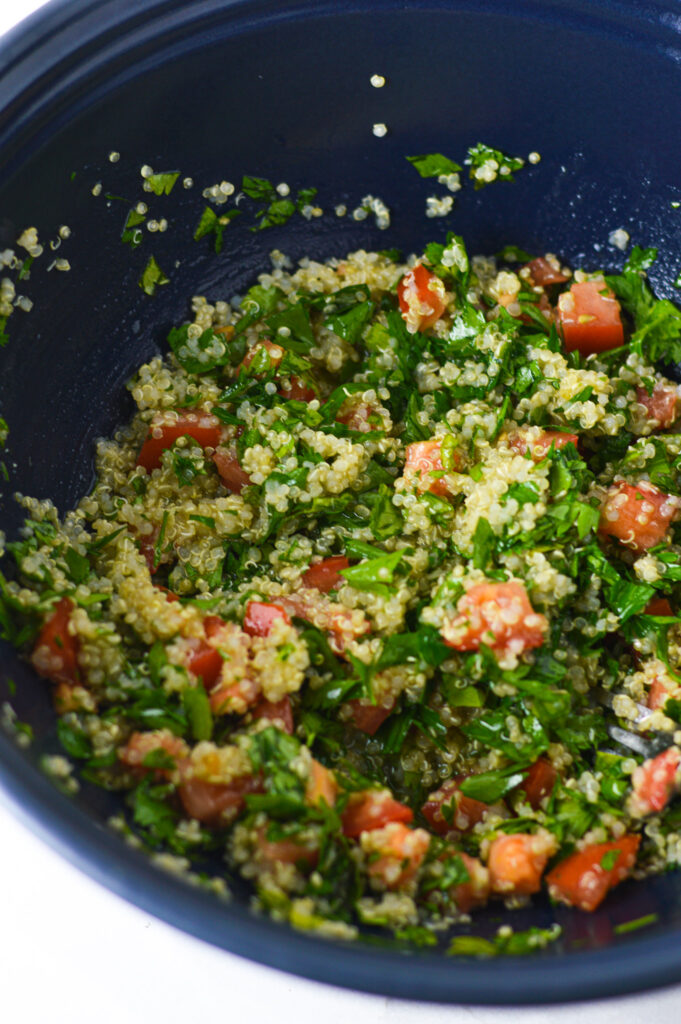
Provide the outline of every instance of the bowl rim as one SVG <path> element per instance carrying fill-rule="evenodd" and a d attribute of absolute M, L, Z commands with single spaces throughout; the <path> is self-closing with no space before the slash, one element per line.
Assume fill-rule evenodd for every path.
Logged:
<path fill-rule="evenodd" d="M 197 938 L 254 961 L 310 979 L 365 992 L 427 1002 L 500 1005 L 543 1004 L 578 1001 L 635 992 L 681 982 L 681 947 L 669 942 L 669 932 L 652 936 L 636 935 L 614 946 L 552 959 L 511 957 L 485 961 L 452 959 L 440 954 L 369 949 L 364 944 L 326 941 L 255 914 L 243 905 L 218 900 L 215 896 L 161 870 L 112 831 L 101 826 L 55 788 L 53 783 L 27 760 L 10 737 L 0 733 L 0 797 L 35 834 L 90 877 L 133 904 Z M 29 85 L 58 66 L 66 39 L 87 43 L 88 56 L 111 31 L 125 32 L 127 25 L 144 19 L 150 24 L 165 12 L 189 11 L 196 0 L 131 0 L 123 6 L 116 0 L 51 0 L 0 38 L 0 147 L 20 125 L 29 124 L 36 111 L 35 102 L 23 102 Z M 655 22 L 679 44 L 679 30 L 660 20 L 661 13 L 679 12 L 674 0 L 659 0 L 642 11 L 635 0 L 551 0 L 516 0 L 515 7 L 537 12 L 541 10 L 600 13 L 611 20 L 633 14 L 649 28 Z M 366 3 L 305 0 L 209 0 L 200 6 L 236 19 L 280 16 L 287 12 L 366 11 Z M 411 6 L 457 8 L 508 7 L 502 0 L 410 0 Z M 398 6 L 397 0 L 371 0 L 374 7 Z"/>

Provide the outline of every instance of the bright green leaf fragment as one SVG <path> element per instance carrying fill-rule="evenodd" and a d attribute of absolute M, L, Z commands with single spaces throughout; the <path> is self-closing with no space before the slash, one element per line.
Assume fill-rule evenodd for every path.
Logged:
<path fill-rule="evenodd" d="M 210 700 L 202 684 L 195 687 L 187 687 L 182 692 L 183 703 L 194 739 L 198 741 L 210 740 L 213 729 L 213 717 L 210 705 Z"/>
<path fill-rule="evenodd" d="M 406 158 L 415 168 L 422 177 L 426 178 L 454 174 L 461 171 L 461 166 L 447 157 L 440 153 L 432 153 L 424 155 L 410 156 Z"/>
<path fill-rule="evenodd" d="M 169 283 L 169 279 L 161 269 L 155 258 L 151 256 L 138 282 L 140 286 L 147 295 L 154 296 L 157 286 L 164 285 Z"/>
<path fill-rule="evenodd" d="M 514 181 L 513 174 L 524 166 L 525 161 L 521 158 L 508 156 L 501 151 L 488 146 L 481 142 L 468 149 L 468 157 L 465 162 L 470 165 L 470 178 L 475 182 L 475 188 L 479 189 L 497 180 L 506 181 Z"/>
<path fill-rule="evenodd" d="M 0 447 L 3 448 L 6 446 L 7 440 L 9 433 L 9 427 L 6 420 L 2 417 L 0 417 Z"/>
<path fill-rule="evenodd" d="M 7 319 L 9 319 L 5 316 L 0 318 L 0 348 L 5 347 L 9 341 L 9 337 L 6 331 Z"/>
<path fill-rule="evenodd" d="M 232 220 L 241 215 L 241 211 L 235 208 L 229 210 L 219 215 L 209 206 L 205 206 L 198 225 L 194 233 L 194 240 L 199 240 L 208 235 L 214 235 L 214 249 L 217 255 L 221 252 L 223 245 L 223 236 L 224 230 Z"/>
<path fill-rule="evenodd" d="M 454 936 L 447 952 L 451 955 L 479 957 L 489 957 L 501 955 L 526 955 L 538 949 L 543 948 L 560 937 L 562 930 L 559 925 L 555 924 L 547 929 L 533 927 L 523 932 L 502 931 L 491 940 L 476 936 L 466 935 Z"/>
<path fill-rule="evenodd" d="M 652 913 L 614 926 L 613 930 L 615 934 L 624 934 L 654 924 L 658 919 L 659 915 L 656 913 Z"/>
<path fill-rule="evenodd" d="M 145 215 L 139 212 L 136 207 L 132 207 L 128 213 L 121 236 L 122 243 L 130 245 L 134 249 L 141 244 L 143 237 L 143 232 L 139 226 L 145 222 Z"/>
<path fill-rule="evenodd" d="M 173 188 L 179 176 L 179 171 L 177 172 L 160 172 L 150 175 L 146 180 L 149 185 L 151 190 L 155 195 L 160 196 L 164 194 L 169 195 Z"/>

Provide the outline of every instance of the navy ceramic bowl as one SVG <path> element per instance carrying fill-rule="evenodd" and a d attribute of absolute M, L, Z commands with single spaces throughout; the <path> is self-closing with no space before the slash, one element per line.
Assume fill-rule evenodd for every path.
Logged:
<path fill-rule="evenodd" d="M 157 350 L 171 323 L 183 320 L 191 293 L 227 298 L 251 284 L 274 246 L 294 257 L 340 255 L 355 247 L 416 249 L 449 227 L 465 236 L 474 252 L 494 252 L 510 241 L 537 253 L 552 249 L 574 265 L 616 265 L 622 254 L 607 245 L 610 231 L 623 226 L 637 243 L 661 247 L 652 281 L 667 296 L 681 264 L 681 173 L 681 9 L 678 3 L 577 0 L 252 0 L 103 0 L 54 0 L 0 43 L 0 250 L 13 244 L 20 230 L 34 224 L 46 240 L 64 223 L 73 231 L 59 254 L 71 263 L 71 273 L 46 272 L 52 254 L 41 257 L 21 289 L 35 301 L 30 316 L 18 311 L 9 319 L 9 342 L 0 352 L 0 412 L 10 424 L 0 526 L 11 536 L 20 522 L 11 492 L 53 498 L 63 512 L 92 483 L 94 439 L 109 433 L 131 413 L 124 383 L 134 367 Z M 439 948 L 412 952 L 373 945 L 324 942 L 255 916 L 248 909 L 248 891 L 237 881 L 228 905 L 157 870 L 104 825 L 115 804 L 108 795 L 85 784 L 74 800 L 60 794 L 37 766 L 43 753 L 57 750 L 48 689 L 8 647 L 0 643 L 0 701 L 8 700 L 13 680 L 15 712 L 34 729 L 35 742 L 27 752 L 0 733 L 0 781 L 19 814 L 54 847 L 114 891 L 186 931 L 241 955 L 308 977 L 393 996 L 464 1003 L 551 1002 L 627 992 L 681 980 L 681 871 L 640 883 L 626 882 L 591 916 L 539 902 L 514 916 L 516 928 L 560 922 L 562 939 L 531 958 L 490 961 L 454 961 Z M 191 240 L 205 186 L 246 173 L 317 188 L 326 216 L 257 234 L 235 223 L 219 256 Z M 406 154 L 440 151 L 459 158 L 479 139 L 520 156 L 539 150 L 541 163 L 522 172 L 515 183 L 464 192 L 445 221 L 424 218 L 425 198 L 434 190 L 403 160 Z M 90 193 L 96 181 L 120 197 L 138 196 L 142 164 L 193 176 L 197 187 L 172 193 L 169 230 L 132 251 L 119 240 L 127 204 Z M 381 196 L 393 212 L 390 230 L 332 215 L 334 203 L 356 204 L 367 193 Z M 152 300 L 136 286 L 141 268 L 152 252 L 172 279 Z M 497 906 L 477 917 L 475 932 L 490 936 L 505 918 Z M 642 931 L 622 932 L 617 925 L 652 914 L 655 922 Z M 369 86 L 374 72 L 387 77 L 382 90 Z M 389 127 L 383 139 L 371 134 L 378 121 Z"/>

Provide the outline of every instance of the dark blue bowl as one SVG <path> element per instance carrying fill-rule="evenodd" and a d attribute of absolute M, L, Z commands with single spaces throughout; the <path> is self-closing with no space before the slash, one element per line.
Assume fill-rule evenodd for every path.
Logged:
<path fill-rule="evenodd" d="M 340 255 L 355 247 L 419 249 L 427 239 L 451 226 L 482 253 L 512 242 L 539 253 L 551 249 L 576 265 L 616 264 L 620 254 L 606 244 L 610 230 L 623 226 L 639 244 L 658 245 L 663 254 L 652 275 L 659 294 L 668 294 L 681 264 L 681 213 L 669 204 L 681 198 L 681 146 L 677 126 L 681 88 L 680 4 L 576 0 L 438 0 L 327 2 L 195 0 L 55 0 L 5 39 L 0 48 L 0 250 L 30 223 L 52 238 L 62 222 L 73 229 L 62 251 L 74 267 L 70 274 L 46 273 L 46 256 L 37 263 L 24 290 L 36 301 L 30 317 L 16 311 L 9 323 L 10 343 L 0 353 L 0 413 L 10 422 L 9 481 L 0 507 L 0 526 L 11 535 L 20 522 L 10 491 L 53 498 L 63 512 L 91 485 L 94 438 L 111 431 L 131 413 L 123 385 L 133 368 L 157 350 L 170 324 L 184 318 L 190 294 L 228 297 L 251 283 L 275 245 L 294 257 Z M 560 921 L 562 940 L 532 957 L 489 962 L 454 961 L 438 949 L 418 952 L 325 942 L 252 915 L 246 890 L 237 880 L 228 906 L 158 870 L 104 826 L 114 806 L 109 795 L 84 784 L 75 800 L 62 796 L 37 767 L 42 753 L 57 750 L 47 688 L 7 646 L 0 646 L 0 700 L 7 700 L 13 679 L 18 717 L 32 725 L 37 740 L 27 753 L 0 734 L 1 783 L 20 814 L 57 849 L 116 892 L 196 936 L 253 959 L 313 978 L 392 996 L 465 1003 L 553 1002 L 627 992 L 681 980 L 681 872 L 619 887 L 602 910 L 590 916 L 538 902 L 513 918 L 518 929 Z M 331 215 L 256 234 L 235 223 L 220 257 L 190 239 L 202 205 L 199 188 L 246 173 L 318 188 L 323 208 L 379 194 L 394 211 L 390 231 Z M 404 160 L 405 154 L 439 151 L 458 156 L 479 139 L 522 156 L 537 149 L 544 159 L 511 184 L 465 194 L 445 222 L 424 219 L 425 197 L 433 191 Z M 146 162 L 157 169 L 178 168 L 198 181 L 194 191 L 176 190 L 168 207 L 172 229 L 132 253 L 118 238 L 128 206 L 90 194 L 96 180 L 122 197 L 139 194 L 139 167 Z M 152 301 L 136 286 L 140 269 L 152 251 L 173 280 Z M 496 907 L 478 917 L 475 931 L 490 935 L 505 917 Z M 654 914 L 656 922 L 640 932 L 619 932 L 618 924 Z M 389 125 L 385 139 L 371 135 L 374 121 Z M 389 82 L 377 91 L 368 84 L 375 71 Z M 123 155 L 115 167 L 106 159 L 112 149 Z"/>

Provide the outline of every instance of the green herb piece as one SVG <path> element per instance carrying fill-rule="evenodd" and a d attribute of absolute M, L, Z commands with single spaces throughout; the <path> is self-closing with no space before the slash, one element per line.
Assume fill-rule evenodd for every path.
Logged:
<path fill-rule="evenodd" d="M 4 418 L 0 416 L 0 448 L 6 448 L 7 439 L 9 434 L 9 427 L 7 422 Z"/>
<path fill-rule="evenodd" d="M 364 328 L 371 318 L 375 307 L 373 302 L 365 301 L 358 304 L 345 312 L 329 316 L 324 322 L 324 326 L 345 340 L 351 345 L 355 345 L 359 341 Z"/>
<path fill-rule="evenodd" d="M 621 851 L 615 849 L 604 852 L 600 862 L 600 867 L 605 871 L 610 871 L 616 866 Z"/>
<path fill-rule="evenodd" d="M 659 918 L 658 913 L 652 913 L 614 926 L 613 930 L 615 934 L 623 934 L 643 928 L 656 923 Z"/>
<path fill-rule="evenodd" d="M 230 364 L 235 358 L 238 363 L 244 352 L 243 346 L 226 341 L 223 336 L 210 327 L 205 329 L 197 339 L 189 337 L 189 324 L 178 327 L 173 327 L 168 334 L 168 343 L 177 361 L 190 374 L 201 374 L 210 372 L 220 366 Z"/>
<path fill-rule="evenodd" d="M 478 520 L 473 536 L 473 567 L 477 569 L 485 570 L 487 566 L 495 547 L 496 539 L 494 532 L 487 519 L 481 516 Z"/>
<path fill-rule="evenodd" d="M 409 156 L 405 158 L 415 167 L 421 177 L 438 177 L 442 175 L 448 176 L 461 171 L 461 166 L 442 154 L 438 153 L 425 154 L 425 155 Z"/>
<path fill-rule="evenodd" d="M 189 520 L 197 522 L 203 525 L 212 530 L 216 529 L 215 528 L 215 519 L 212 517 L 195 514 L 189 515 Z"/>
<path fill-rule="evenodd" d="M 143 237 L 143 233 L 139 226 L 145 222 L 145 214 L 140 214 L 134 206 L 128 212 L 121 236 L 121 240 L 124 244 L 128 244 L 133 249 L 137 247 L 141 244 Z"/>
<path fill-rule="evenodd" d="M 396 552 L 370 559 L 359 564 L 340 571 L 340 573 L 350 585 L 356 589 L 374 592 L 386 596 L 390 594 L 395 571 L 400 564 L 404 556 L 404 552 Z"/>
<path fill-rule="evenodd" d="M 169 283 L 169 279 L 162 270 L 153 255 L 149 259 L 138 283 L 145 293 L 150 296 L 154 296 L 157 286 L 164 285 Z"/>
<path fill-rule="evenodd" d="M 57 722 L 57 735 L 60 742 L 67 754 L 77 759 L 86 759 L 91 757 L 93 752 L 92 745 L 90 738 L 85 732 L 72 725 L 68 724 L 64 718 L 59 718 Z"/>
<path fill-rule="evenodd" d="M 307 353 L 316 343 L 316 339 L 310 323 L 309 315 L 303 303 L 299 302 L 271 315 L 264 321 L 274 336 L 275 343 L 286 349 L 300 353 Z"/>
<path fill-rule="evenodd" d="M 64 559 L 67 565 L 69 577 L 77 584 L 84 582 L 88 577 L 90 573 L 90 564 L 87 558 L 71 548 L 68 548 L 64 555 Z"/>
<path fill-rule="evenodd" d="M 146 180 L 152 192 L 158 196 L 170 194 L 179 176 L 179 171 L 177 172 L 160 172 L 152 174 Z"/>
<path fill-rule="evenodd" d="M 214 250 L 217 255 L 222 251 L 224 231 L 231 221 L 241 214 L 240 210 L 234 208 L 218 215 L 210 206 L 205 206 L 193 236 L 196 241 L 206 236 L 214 235 Z"/>
<path fill-rule="evenodd" d="M 478 144 L 468 149 L 468 156 L 466 163 L 470 165 L 470 178 L 474 181 L 476 190 L 481 188 L 496 180 L 505 181 L 514 181 L 513 174 L 524 166 L 524 159 L 511 157 L 498 150 L 479 142 Z"/>
<path fill-rule="evenodd" d="M 193 738 L 197 741 L 211 740 L 213 730 L 213 717 L 209 698 L 203 686 L 199 685 L 194 687 L 186 687 L 182 692 L 182 701 L 189 723 Z"/>
<path fill-rule="evenodd" d="M 173 470 L 180 486 L 189 486 L 199 475 L 205 475 L 207 471 L 203 451 L 191 438 L 187 438 L 191 443 L 190 447 L 179 447 L 176 442 L 170 450 L 169 456 L 171 460 Z"/>
<path fill-rule="evenodd" d="M 492 770 L 470 776 L 461 783 L 460 790 L 466 796 L 490 804 L 495 802 L 514 789 L 522 783 L 528 772 L 515 769 L 508 769 Z"/>
<path fill-rule="evenodd" d="M 162 518 L 161 526 L 159 532 L 154 548 L 154 568 L 157 568 L 160 562 L 163 552 L 163 548 L 169 515 L 169 511 L 164 511 Z"/>

